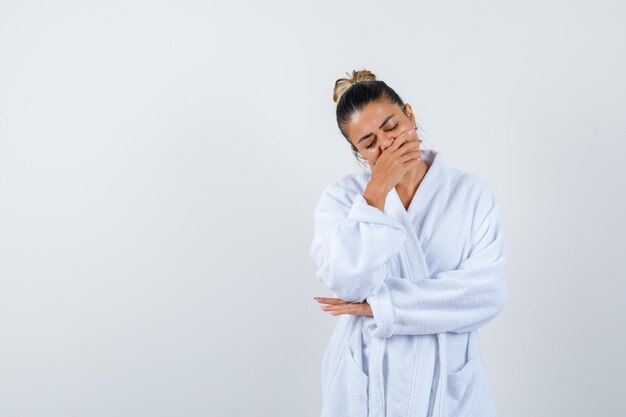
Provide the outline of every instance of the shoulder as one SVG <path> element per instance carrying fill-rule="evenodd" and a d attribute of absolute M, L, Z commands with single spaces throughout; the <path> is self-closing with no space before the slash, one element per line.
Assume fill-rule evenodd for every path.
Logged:
<path fill-rule="evenodd" d="M 327 185 L 323 190 L 317 208 L 332 209 L 339 210 L 343 209 L 348 210 L 354 202 L 356 195 L 363 194 L 368 183 L 371 174 L 368 172 L 357 172 L 348 174 L 343 176 Z"/>
<path fill-rule="evenodd" d="M 332 182 L 325 187 L 322 193 L 322 196 L 334 198 L 351 202 L 356 194 L 361 194 L 364 192 L 369 180 L 370 173 L 366 172 L 360 172 L 358 173 L 354 173 L 348 174 Z"/>
<path fill-rule="evenodd" d="M 490 187 L 484 179 L 478 175 L 474 173 L 457 168 L 449 168 L 450 170 L 449 180 L 454 188 L 457 190 L 477 195 L 483 194 L 490 191 Z"/>
<path fill-rule="evenodd" d="M 456 168 L 449 168 L 451 172 L 449 176 L 449 179 L 455 191 L 463 193 L 478 199 L 491 198 L 495 198 L 493 191 L 487 181 L 480 176 L 474 173 Z"/>
<path fill-rule="evenodd" d="M 473 214 L 474 220 L 479 222 L 486 217 L 500 209 L 497 198 L 490 184 L 483 178 L 477 174 L 456 168 L 450 168 L 451 172 L 449 179 L 452 192 L 456 199 L 460 199 L 463 205 Z"/>

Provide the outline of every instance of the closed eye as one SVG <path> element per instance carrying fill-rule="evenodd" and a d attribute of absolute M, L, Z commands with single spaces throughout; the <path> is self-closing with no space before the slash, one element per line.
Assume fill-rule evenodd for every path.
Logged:
<path fill-rule="evenodd" d="M 370 145 L 366 146 L 366 149 L 370 149 L 371 148 L 377 143 L 377 139 L 375 139 Z M 398 127 L 398 123 L 397 122 L 394 126 L 387 130 L 383 130 L 386 132 L 392 131 Z"/>

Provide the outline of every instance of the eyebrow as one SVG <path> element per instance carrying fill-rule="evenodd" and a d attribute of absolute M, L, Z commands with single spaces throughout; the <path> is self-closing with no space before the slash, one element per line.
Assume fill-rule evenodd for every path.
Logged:
<path fill-rule="evenodd" d="M 379 127 L 381 130 L 385 124 L 395 115 L 395 113 L 390 115 L 381 123 L 381 124 Z M 370 132 L 370 133 L 365 135 L 358 140 L 357 143 L 357 144 L 364 140 L 373 135 L 374 134 Z"/>

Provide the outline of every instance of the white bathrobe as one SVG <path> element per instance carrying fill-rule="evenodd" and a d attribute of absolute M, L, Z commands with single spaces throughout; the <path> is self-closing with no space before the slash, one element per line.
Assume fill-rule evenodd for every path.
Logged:
<path fill-rule="evenodd" d="M 310 253 L 318 267 L 317 278 L 339 298 L 352 302 L 368 301 L 374 317 L 349 314 L 339 315 L 322 360 L 323 417 L 496 417 L 496 411 L 480 348 L 477 330 L 503 310 L 506 299 L 506 243 L 499 204 L 486 182 L 476 175 L 447 166 L 438 151 L 423 149 L 423 160 L 430 165 L 407 210 L 394 189 L 388 193 L 383 211 L 368 204 L 362 195 L 372 173 L 362 172 L 347 175 L 326 187 L 314 211 L 314 235 Z"/>

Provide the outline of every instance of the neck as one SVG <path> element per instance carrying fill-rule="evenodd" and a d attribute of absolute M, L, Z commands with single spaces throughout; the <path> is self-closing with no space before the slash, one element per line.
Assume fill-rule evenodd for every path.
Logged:
<path fill-rule="evenodd" d="M 400 182 L 395 187 L 398 193 L 413 195 L 416 190 L 424 177 L 429 167 L 429 165 L 422 159 L 418 164 L 405 174 Z"/>

